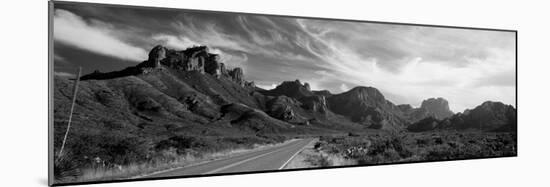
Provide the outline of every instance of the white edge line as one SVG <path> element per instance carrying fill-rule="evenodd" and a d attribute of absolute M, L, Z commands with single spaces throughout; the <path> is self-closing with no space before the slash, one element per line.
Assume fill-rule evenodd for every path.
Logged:
<path fill-rule="evenodd" d="M 305 145 L 291 157 L 279 168 L 279 170 L 283 169 L 291 160 L 305 149 L 307 145 L 308 145 L 314 140 L 312 140 L 308 142 L 309 143 Z"/>
<path fill-rule="evenodd" d="M 273 153 L 281 151 L 281 149 L 277 149 L 273 151 L 272 151 L 256 156 L 238 162 L 228 165 L 212 170 L 204 173 L 202 174 L 211 174 L 227 169 L 237 166 L 242 164 L 259 158 Z"/>
<path fill-rule="evenodd" d="M 142 178 L 158 174 L 169 172 L 176 170 L 200 165 L 207 164 L 211 162 L 227 159 L 232 158 L 230 157 L 223 157 L 219 158 L 210 160 L 206 160 L 201 162 L 191 164 L 178 167 L 171 168 L 146 174 L 134 176 L 129 178 L 130 179 L 135 179 Z M 275 145 L 274 147 L 266 147 L 265 149 L 253 150 L 249 151 L 251 152 L 246 152 L 241 154 L 235 155 L 233 156 L 242 156 L 240 155 L 251 153 L 260 151 L 271 148 L 282 146 L 298 140 L 299 139 L 292 139 L 279 145 Z"/>

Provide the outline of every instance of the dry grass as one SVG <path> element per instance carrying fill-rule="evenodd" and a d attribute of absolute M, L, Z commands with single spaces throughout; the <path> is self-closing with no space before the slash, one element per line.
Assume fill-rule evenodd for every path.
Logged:
<path fill-rule="evenodd" d="M 163 152 L 167 158 L 170 155 L 174 156 L 174 159 L 165 160 L 159 160 L 159 159 L 147 162 L 148 163 L 133 164 L 115 167 L 103 167 L 87 168 L 81 169 L 81 175 L 74 178 L 65 178 L 62 180 L 57 181 L 57 183 L 76 182 L 99 181 L 146 177 L 152 174 L 178 168 L 214 160 L 228 157 L 248 152 L 261 150 L 267 148 L 284 144 L 291 142 L 296 140 L 289 140 L 282 143 L 268 144 L 261 145 L 256 144 L 251 148 L 245 148 L 227 149 L 222 151 L 210 153 L 205 153 L 200 157 L 196 157 L 190 154 L 184 155 L 179 155 L 175 153 L 175 150 L 167 151 Z"/>
<path fill-rule="evenodd" d="M 303 150 L 292 159 L 285 167 L 285 169 L 313 168 L 322 167 L 338 166 L 349 165 L 354 165 L 358 163 L 353 160 L 344 158 L 343 156 L 336 154 L 332 154 L 316 149 L 315 144 L 319 141 L 316 140 L 307 145 L 304 150 Z"/>
<path fill-rule="evenodd" d="M 461 132 L 429 132 L 427 133 L 380 134 L 376 134 L 361 136 L 345 136 L 323 137 L 320 140 L 315 146 L 322 152 L 328 153 L 327 159 L 336 165 L 346 165 L 347 159 L 354 160 L 361 165 L 371 165 L 387 163 L 397 163 L 419 161 L 432 161 L 461 159 L 494 157 L 505 156 L 516 156 L 516 135 L 513 133 L 483 133 Z"/>

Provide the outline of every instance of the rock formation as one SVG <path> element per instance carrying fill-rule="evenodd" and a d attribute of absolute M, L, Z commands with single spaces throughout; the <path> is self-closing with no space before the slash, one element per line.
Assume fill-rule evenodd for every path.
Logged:
<path fill-rule="evenodd" d="M 229 76 L 230 74 L 231 79 L 240 85 L 244 86 L 244 79 L 243 72 L 241 68 L 237 67 L 238 68 L 234 68 L 234 69 L 229 71 Z"/>
<path fill-rule="evenodd" d="M 148 67 L 154 67 L 152 68 L 160 67 L 161 63 L 162 60 L 166 58 L 166 50 L 163 46 L 159 45 L 157 45 L 150 51 L 148 61 L 147 60 Z"/>
<path fill-rule="evenodd" d="M 157 68 L 164 66 L 173 69 L 185 72 L 190 72 L 194 71 L 202 73 L 206 73 L 215 76 L 216 78 L 227 77 L 242 86 L 245 86 L 245 82 L 242 69 L 238 67 L 232 70 L 227 70 L 225 64 L 219 61 L 219 55 L 210 53 L 207 46 L 194 46 L 180 51 L 172 49 L 168 49 L 161 45 L 154 46 L 149 53 L 149 58 L 145 61 L 136 66 L 127 68 L 120 71 L 109 72 L 107 73 L 102 73 L 97 70 L 80 78 L 84 80 L 91 79 L 98 79 L 100 80 L 149 73 L 153 71 L 157 71 Z"/>
<path fill-rule="evenodd" d="M 425 109 L 430 113 L 432 113 L 435 118 L 440 120 L 451 116 L 454 114 L 449 108 L 449 106 L 448 101 L 443 98 L 439 97 L 441 98 L 430 98 L 426 100 L 423 101 L 420 108 Z"/>
<path fill-rule="evenodd" d="M 500 102 L 487 101 L 473 109 L 466 110 L 462 113 L 456 114 L 443 120 L 438 120 L 434 118 L 422 120 L 409 126 L 408 130 L 413 131 L 424 131 L 437 129 L 444 130 L 467 130 L 490 131 L 514 131 L 517 129 L 516 116 L 516 111 L 514 107 L 510 105 L 506 105 Z"/>
<path fill-rule="evenodd" d="M 313 95 L 309 88 L 309 84 L 306 83 L 304 84 L 301 83 L 299 79 L 294 81 L 285 81 L 283 82 L 275 88 L 274 89 L 263 92 L 264 94 L 269 95 L 283 95 L 297 99 L 300 99 L 304 97 L 311 96 Z"/>
<path fill-rule="evenodd" d="M 453 115 L 453 111 L 450 111 L 448 101 L 443 98 L 431 98 L 423 101 L 420 108 L 414 108 L 408 104 L 398 105 L 397 107 L 401 112 L 403 117 L 407 120 L 409 124 L 414 124 L 425 118 L 432 117 L 438 120 L 442 120 Z"/>
<path fill-rule="evenodd" d="M 308 83 L 302 83 L 299 79 L 294 81 L 285 81 L 279 85 L 275 88 L 271 90 L 264 91 L 263 93 L 267 95 L 274 95 L 272 96 L 282 95 L 293 98 L 301 102 L 301 108 L 314 112 L 318 112 L 324 115 L 328 110 L 327 102 L 325 95 L 330 95 L 330 92 L 326 91 L 322 92 L 318 95 L 314 94 L 311 89 Z"/>
<path fill-rule="evenodd" d="M 268 114 L 278 119 L 284 120 L 285 121 L 289 121 L 293 120 L 297 118 L 293 109 L 293 107 L 299 106 L 300 104 L 299 102 L 292 98 L 282 95 L 284 96 L 279 96 L 272 99 L 267 103 L 268 109 Z"/>
<path fill-rule="evenodd" d="M 412 131 L 423 131 L 429 129 L 467 129 L 476 128 L 484 130 L 504 130 L 515 129 L 515 109 L 500 103 L 488 102 L 474 109 L 455 115 L 450 111 L 448 101 L 442 98 L 432 98 L 424 100 L 419 108 L 414 108 L 410 105 L 395 105 L 386 99 L 380 91 L 372 87 L 357 87 L 341 94 L 333 94 L 326 90 L 312 91 L 310 85 L 299 80 L 285 81 L 272 90 L 264 90 L 256 87 L 253 81 L 245 81 L 243 69 L 239 67 L 228 69 L 226 65 L 220 61 L 219 55 L 210 53 L 207 46 L 195 46 L 182 50 L 168 49 L 160 45 L 151 48 L 148 59 L 136 66 L 126 68 L 122 70 L 105 73 L 97 71 L 81 77 L 81 80 L 95 79 L 101 80 L 125 77 L 126 81 L 135 81 L 136 86 L 141 81 L 147 81 L 147 85 L 163 87 L 171 84 L 176 85 L 187 82 L 180 87 L 176 86 L 164 91 L 172 95 L 178 95 L 175 99 L 182 103 L 184 109 L 203 120 L 222 119 L 223 115 L 216 109 L 222 106 L 238 103 L 243 104 L 247 110 L 260 110 L 271 117 L 293 124 L 320 124 L 324 125 L 341 124 L 352 124 L 356 126 L 390 130 L 402 130 L 406 128 Z M 151 109 L 148 113 L 158 115 L 184 115 L 179 112 L 156 110 L 157 106 L 174 102 L 160 101 L 151 102 L 147 99 L 136 96 L 133 100 L 144 99 L 137 108 Z M 100 93 L 97 97 L 103 105 L 110 105 L 110 100 L 104 99 L 106 94 Z M 265 117 L 261 112 L 245 112 L 247 115 Z M 168 79 L 158 77 L 167 75 L 181 80 L 172 82 Z M 200 92 L 205 95 L 196 95 Z"/>
<path fill-rule="evenodd" d="M 327 104 L 325 96 L 312 95 L 314 96 L 310 96 L 302 98 L 300 100 L 303 104 L 303 108 L 316 112 L 325 113 L 327 110 L 328 112 Z"/>
<path fill-rule="evenodd" d="M 329 109 L 335 113 L 349 117 L 354 122 L 364 124 L 371 128 L 381 129 L 398 129 L 405 125 L 405 120 L 398 114 L 400 113 L 398 107 L 386 100 L 384 96 L 376 88 L 370 87 L 356 87 L 346 92 L 328 97 L 328 103 Z"/>
<path fill-rule="evenodd" d="M 244 86 L 250 88 L 256 88 L 255 82 L 253 81 L 245 81 Z"/>
<path fill-rule="evenodd" d="M 311 89 L 309 83 L 305 82 L 307 83 L 304 83 L 304 88 L 309 91 L 311 91 Z"/>

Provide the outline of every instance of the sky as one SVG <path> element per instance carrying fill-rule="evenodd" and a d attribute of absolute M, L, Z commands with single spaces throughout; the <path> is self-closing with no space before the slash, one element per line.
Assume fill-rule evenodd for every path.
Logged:
<path fill-rule="evenodd" d="M 104 72 L 116 70 L 135 65 L 147 59 L 148 50 L 159 44 L 181 50 L 194 45 L 207 45 L 212 53 L 217 53 L 228 67 L 242 67 L 246 80 L 253 81 L 260 87 L 270 89 L 285 81 L 298 79 L 309 84 L 313 90 L 328 90 L 333 93 L 341 93 L 357 86 L 369 86 L 377 88 L 394 104 L 409 104 L 418 107 L 425 98 L 442 97 L 448 100 L 451 110 L 458 113 L 487 101 L 498 101 L 516 106 L 515 32 L 434 27 L 343 21 L 223 13 L 168 9 L 149 9 L 133 7 L 95 6 L 87 4 L 68 4 L 56 3 L 53 16 L 54 46 L 54 71 L 57 76 L 74 76 L 77 67 L 82 67 L 85 74 L 97 70 Z"/>

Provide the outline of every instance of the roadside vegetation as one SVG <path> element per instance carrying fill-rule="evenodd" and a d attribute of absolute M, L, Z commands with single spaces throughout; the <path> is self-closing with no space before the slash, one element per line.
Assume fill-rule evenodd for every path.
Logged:
<path fill-rule="evenodd" d="M 271 146 L 281 143 L 289 139 L 283 136 L 258 136 L 236 137 L 214 137 L 192 136 L 174 136 L 154 142 L 149 140 L 113 133 L 103 133 L 105 134 L 85 135 L 85 134 L 75 137 L 68 146 L 65 153 L 61 156 L 55 155 L 54 169 L 55 179 L 58 183 L 124 179 L 148 174 L 173 168 L 177 168 L 192 164 L 198 163 L 203 161 L 225 157 L 264 147 Z"/>
<path fill-rule="evenodd" d="M 349 133 L 346 137 L 345 135 L 333 136 L 321 136 L 317 142 L 313 146 L 312 151 L 299 154 L 303 157 L 302 161 L 307 163 L 308 167 L 324 167 L 348 165 L 372 165 L 390 163 L 398 163 L 424 161 L 436 161 L 509 156 L 516 156 L 516 133 L 495 133 L 463 132 L 427 132 L 425 133 L 383 133 L 359 134 Z"/>

